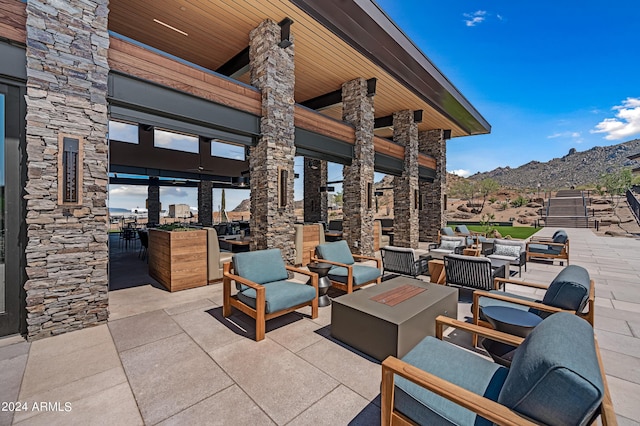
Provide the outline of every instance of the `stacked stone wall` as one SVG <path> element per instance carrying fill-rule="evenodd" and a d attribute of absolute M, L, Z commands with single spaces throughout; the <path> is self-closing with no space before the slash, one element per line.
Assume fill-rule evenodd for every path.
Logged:
<path fill-rule="evenodd" d="M 433 183 L 425 182 L 420 182 L 420 189 L 423 199 L 423 205 L 420 214 L 420 241 L 436 242 L 438 237 L 438 232 L 445 224 L 445 217 L 444 212 L 445 208 L 446 178 L 446 141 L 443 130 L 432 130 L 420 132 L 418 136 L 420 152 L 434 157 L 437 163 L 435 177 Z"/>
<path fill-rule="evenodd" d="M 323 222 L 327 223 L 327 210 L 328 206 L 327 199 L 327 192 L 321 192 L 320 188 L 327 185 L 328 170 L 326 161 L 308 158 L 304 157 L 304 222 Z"/>
<path fill-rule="evenodd" d="M 27 206 L 26 284 L 25 282 L 28 338 L 33 340 L 103 323 L 108 318 L 108 244 L 107 223 L 108 147 L 106 138 L 108 121 L 106 96 L 108 71 L 107 54 L 109 39 L 107 31 L 108 0 L 78 0 L 52 1 L 27 0 L 27 42 L 26 149 L 27 180 L 25 189 Z M 60 205 L 58 198 L 58 138 L 61 133 L 83 138 L 82 203 L 78 205 Z"/>
<path fill-rule="evenodd" d="M 373 238 L 373 219 L 374 215 L 373 206 L 369 206 L 369 197 L 373 198 L 374 160 L 374 108 L 373 97 L 367 96 L 367 83 L 365 79 L 359 78 L 343 84 L 342 90 L 343 112 L 343 120 L 353 125 L 355 129 L 354 157 L 350 166 L 343 166 L 343 237 L 349 244 L 354 253 L 369 255 L 373 254 L 374 245 Z M 372 194 L 368 194 L 370 185 Z"/>
<path fill-rule="evenodd" d="M 419 219 L 415 193 L 418 189 L 418 134 L 417 125 L 414 121 L 413 111 L 406 110 L 393 113 L 393 123 L 394 129 L 393 138 L 395 142 L 405 147 L 403 174 L 394 178 L 394 245 L 402 247 L 418 248 L 419 226 Z"/>
<path fill-rule="evenodd" d="M 159 177 L 150 177 L 149 182 L 147 194 L 148 224 L 152 225 L 155 224 L 160 224 L 160 214 L 161 210 L 160 195 Z"/>
<path fill-rule="evenodd" d="M 294 137 L 294 45 L 284 48 L 278 46 L 281 36 L 280 25 L 267 19 L 250 33 L 250 62 L 251 84 L 260 89 L 262 94 L 261 136 L 257 145 L 251 149 L 250 156 L 251 206 L 251 221 L 252 249 L 280 248 L 285 260 L 291 264 L 295 263 L 294 226 L 295 219 L 293 197 L 294 161 L 295 152 Z M 286 171 L 287 179 L 282 184 L 286 186 L 286 205 L 279 206 L 279 179 L 282 170 Z"/>
<path fill-rule="evenodd" d="M 198 185 L 198 222 L 204 226 L 210 227 L 213 223 L 212 216 L 212 181 L 201 181 Z"/>

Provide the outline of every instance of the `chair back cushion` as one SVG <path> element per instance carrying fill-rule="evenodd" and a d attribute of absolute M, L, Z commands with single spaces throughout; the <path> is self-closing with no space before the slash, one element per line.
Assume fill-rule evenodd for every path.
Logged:
<path fill-rule="evenodd" d="M 350 265 L 356 262 L 355 261 L 345 239 L 340 241 L 332 242 L 321 244 L 316 247 L 316 252 L 320 258 L 331 261 Z"/>
<path fill-rule="evenodd" d="M 564 309 L 574 310 L 579 312 L 583 310 L 588 300 L 590 289 L 590 279 L 588 271 L 583 267 L 575 265 L 570 265 L 565 268 L 557 275 L 549 286 L 542 301 L 542 303 Z"/>
<path fill-rule="evenodd" d="M 441 235 L 446 236 L 455 236 L 455 233 L 451 227 L 444 227 L 442 228 L 441 229 Z"/>
<path fill-rule="evenodd" d="M 453 251 L 456 247 L 467 244 L 465 237 L 447 236 L 442 236 L 439 248 L 440 249 Z"/>
<path fill-rule="evenodd" d="M 233 262 L 235 273 L 240 276 L 258 284 L 264 284 L 276 281 L 287 280 L 288 274 L 279 248 L 240 253 L 233 254 Z"/>
<path fill-rule="evenodd" d="M 554 235 L 552 239 L 554 243 L 559 243 L 564 244 L 568 240 L 568 236 L 566 232 L 563 230 L 558 230 Z"/>
<path fill-rule="evenodd" d="M 516 351 L 506 380 L 498 398 L 498 402 L 542 424 L 557 425 L 584 425 L 590 423 L 601 403 L 604 393 L 604 389 L 595 347 L 593 329 L 586 321 L 574 315 L 562 312 L 550 316 L 537 326 Z"/>
<path fill-rule="evenodd" d="M 471 234 L 469 230 L 466 225 L 457 225 L 455 229 L 455 231 L 459 233 L 460 234 L 466 235 L 470 235 Z"/>
<path fill-rule="evenodd" d="M 523 242 L 519 241 L 508 240 L 502 239 L 494 239 L 494 249 L 493 254 L 503 256 L 519 258 L 521 252 L 525 251 L 525 247 Z"/>

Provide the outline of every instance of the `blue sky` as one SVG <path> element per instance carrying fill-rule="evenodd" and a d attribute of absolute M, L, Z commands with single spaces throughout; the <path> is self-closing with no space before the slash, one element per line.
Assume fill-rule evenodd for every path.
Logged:
<path fill-rule="evenodd" d="M 567 154 L 571 148 L 583 151 L 595 146 L 613 145 L 640 137 L 640 86 L 637 75 L 640 64 L 640 33 L 636 30 L 640 17 L 640 2 L 633 0 L 598 1 L 594 0 L 527 1 L 519 0 L 454 0 L 446 1 L 424 0 L 377 0 L 382 8 L 492 125 L 492 134 L 452 139 L 447 146 L 447 169 L 472 173 L 491 170 L 500 166 L 516 167 L 533 160 L 544 162 Z"/>
<path fill-rule="evenodd" d="M 516 167 L 533 160 L 544 162 L 566 155 L 571 148 L 583 151 L 596 146 L 612 145 L 640 137 L 640 84 L 637 77 L 640 66 L 640 32 L 637 28 L 640 17 L 640 0 L 616 0 L 607 2 L 599 0 L 448 0 L 376 0 L 382 8 L 487 120 L 492 126 L 492 134 L 451 139 L 447 146 L 447 169 L 465 175 L 507 166 Z M 144 206 L 146 187 L 112 188 L 110 192 L 110 206 L 132 208 Z M 161 188 L 161 201 L 165 209 L 174 202 L 198 206 L 196 189 Z M 227 205 L 232 208 L 249 195 L 248 191 L 235 190 L 226 192 Z M 341 166 L 329 165 L 329 180 L 341 180 Z M 302 179 L 296 179 L 296 200 L 302 197 Z M 214 209 L 219 202 L 220 189 L 214 192 Z M 301 173 L 301 163 L 297 160 L 295 172 Z"/>

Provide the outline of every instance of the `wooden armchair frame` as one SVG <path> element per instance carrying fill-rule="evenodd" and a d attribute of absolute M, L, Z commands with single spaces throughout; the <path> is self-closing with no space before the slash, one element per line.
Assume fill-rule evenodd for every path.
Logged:
<path fill-rule="evenodd" d="M 331 264 L 337 266 L 347 268 L 348 272 L 347 280 L 347 284 L 330 279 L 332 286 L 348 293 L 352 293 L 355 290 L 363 286 L 373 283 L 380 284 L 382 277 L 382 273 L 377 279 L 368 281 L 358 285 L 353 285 L 353 265 L 349 265 L 324 259 L 318 257 L 315 248 L 311 252 L 311 261 Z M 355 260 L 371 260 L 376 262 L 376 267 L 380 270 L 381 268 L 382 260 L 372 256 L 361 255 L 351 253 Z"/>
<path fill-rule="evenodd" d="M 531 258 L 558 259 L 562 261 L 565 260 L 567 261 L 567 265 L 569 265 L 569 239 L 566 240 L 565 243 L 554 243 L 552 240 L 536 239 L 534 240 L 530 240 L 526 245 L 526 261 L 529 262 Z M 561 251 L 557 254 L 539 253 L 529 251 L 529 244 L 543 245 L 561 247 Z"/>
<path fill-rule="evenodd" d="M 507 294 L 478 290 L 473 292 L 473 305 L 472 303 L 473 324 L 489 328 L 493 328 L 489 323 L 480 319 L 479 310 L 480 310 L 479 301 L 480 297 L 486 297 L 525 306 L 547 312 L 554 313 L 563 311 L 575 314 L 587 320 L 593 328 L 594 322 L 595 298 L 595 288 L 594 281 L 590 279 L 590 285 L 589 294 L 587 302 L 588 312 L 584 313 L 558 308 L 538 302 L 525 300 L 513 297 Z M 515 284 L 533 288 L 547 290 L 549 285 L 502 278 L 494 278 L 494 286 L 496 289 L 502 284 L 506 289 L 506 284 Z M 472 338 L 473 347 L 477 346 L 478 335 L 474 334 Z"/>
<path fill-rule="evenodd" d="M 381 425 L 411 425 L 416 424 L 399 412 L 394 410 L 394 374 L 400 376 L 489 420 L 499 425 L 507 425 L 514 426 L 521 425 L 532 426 L 536 424 L 530 421 L 504 406 L 494 401 L 474 393 L 411 365 L 390 355 L 382 364 L 381 405 Z M 437 316 L 436 321 L 436 337 L 442 340 L 444 327 L 452 327 L 480 335 L 487 338 L 514 346 L 518 346 L 525 340 L 522 338 L 442 316 Z M 596 339 L 595 346 L 604 387 L 604 395 L 600 410 L 600 419 L 603 426 L 616 426 L 617 422 L 597 342 Z"/>
<path fill-rule="evenodd" d="M 233 262 L 225 262 L 223 269 L 223 317 L 230 317 L 233 307 L 255 319 L 256 323 L 256 335 L 255 340 L 260 341 L 265 338 L 266 322 L 271 319 L 294 311 L 302 307 L 309 305 L 311 306 L 311 318 L 314 319 L 318 317 L 318 274 L 313 272 L 286 265 L 285 266 L 286 270 L 309 276 L 312 280 L 312 284 L 316 292 L 315 298 L 308 302 L 293 306 L 283 310 L 266 314 L 266 289 L 264 285 L 258 284 L 232 273 L 233 266 Z M 231 281 L 235 281 L 256 290 L 256 307 L 255 309 L 239 300 L 236 295 L 231 295 Z M 301 282 L 300 285 L 306 285 Z"/>

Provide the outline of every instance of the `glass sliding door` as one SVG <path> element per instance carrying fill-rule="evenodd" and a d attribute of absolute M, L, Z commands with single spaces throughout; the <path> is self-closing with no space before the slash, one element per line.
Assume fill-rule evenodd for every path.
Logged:
<path fill-rule="evenodd" d="M 25 124 L 24 87 L 5 84 L 0 79 L 0 337 L 25 331 L 25 304 L 23 291 L 25 259 L 24 250 L 26 238 L 24 215 L 24 202 L 22 191 L 24 181 L 23 144 Z"/>

